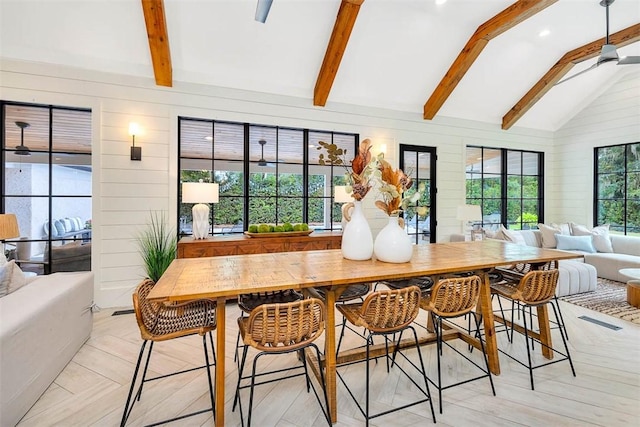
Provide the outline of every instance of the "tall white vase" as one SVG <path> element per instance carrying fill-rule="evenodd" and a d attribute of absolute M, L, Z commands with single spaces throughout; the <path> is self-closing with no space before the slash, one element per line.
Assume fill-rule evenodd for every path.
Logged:
<path fill-rule="evenodd" d="M 363 212 L 361 202 L 357 200 L 353 202 L 354 206 L 347 224 L 343 230 L 341 248 L 343 257 L 352 260 L 367 260 L 371 258 L 373 253 L 373 238 L 369 224 Z"/>
<path fill-rule="evenodd" d="M 402 263 L 411 261 L 413 253 L 413 246 L 410 238 L 404 229 L 399 224 L 399 217 L 390 215 L 388 224 L 380 231 L 375 240 L 374 251 L 376 259 L 386 262 L 393 263 Z"/>

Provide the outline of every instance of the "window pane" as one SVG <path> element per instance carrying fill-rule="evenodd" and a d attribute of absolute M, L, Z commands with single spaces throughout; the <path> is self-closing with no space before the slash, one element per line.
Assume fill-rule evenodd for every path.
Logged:
<path fill-rule="evenodd" d="M 12 152 L 5 152 L 6 156 L 5 171 L 5 189 L 6 195 L 49 195 L 49 154 L 32 152 L 30 156 L 17 156 Z"/>
<path fill-rule="evenodd" d="M 507 224 L 512 224 L 516 223 L 519 230 L 520 226 L 521 201 L 522 200 L 518 199 L 514 200 L 510 199 L 511 200 L 507 200 Z M 515 228 L 510 226 L 509 228 Z"/>
<path fill-rule="evenodd" d="M 79 231 L 79 226 L 84 226 L 91 217 L 91 197 L 52 197 L 52 217 L 54 221 L 54 226 L 58 229 L 59 233 L 56 239 L 62 239 L 67 240 L 80 239 L 88 236 L 83 236 Z M 55 222 L 57 220 L 63 223 L 64 230 L 61 230 Z M 76 224 L 73 224 L 73 219 L 77 219 Z M 88 237 L 90 238 L 90 232 Z"/>
<path fill-rule="evenodd" d="M 261 166 L 270 166 L 277 161 L 277 128 L 260 126 L 250 126 L 249 133 L 249 160 L 257 163 Z"/>
<path fill-rule="evenodd" d="M 52 151 L 67 153 L 80 153 L 91 154 L 91 113 L 87 111 L 53 109 L 52 114 Z"/>
<path fill-rule="evenodd" d="M 242 162 L 244 158 L 244 125 L 220 122 L 214 123 L 213 148 L 214 157 L 216 161 L 223 160 L 233 160 Z"/>
<path fill-rule="evenodd" d="M 600 200 L 598 203 L 598 216 L 597 220 L 598 224 L 603 224 L 607 223 L 610 224 L 610 228 L 615 230 L 624 232 L 624 221 L 625 217 L 624 212 L 624 202 L 621 200 Z"/>
<path fill-rule="evenodd" d="M 278 162 L 304 164 L 304 157 L 303 157 L 305 149 L 304 144 L 304 135 L 302 130 L 286 129 L 279 129 L 278 134 Z"/>
<path fill-rule="evenodd" d="M 5 105 L 5 122 L 4 126 L 5 130 L 5 148 L 9 150 L 14 150 L 23 143 L 32 153 L 35 151 L 49 151 L 49 121 L 49 108 L 18 105 Z M 21 141 L 21 128 L 17 126 L 16 122 L 22 122 L 27 124 L 23 133 L 24 137 Z"/>
<path fill-rule="evenodd" d="M 53 158 L 52 177 L 52 195 L 86 195 L 90 196 L 92 193 L 92 179 L 91 156 L 83 154 L 55 154 Z"/>
<path fill-rule="evenodd" d="M 214 233 L 222 232 L 223 233 L 228 233 L 232 232 L 236 233 L 240 233 L 244 231 L 243 222 L 243 199 L 240 197 L 219 197 L 219 203 L 213 205 L 214 225 L 213 223 Z"/>
<path fill-rule="evenodd" d="M 640 233 L 640 200 L 636 200 L 632 201 L 628 201 L 627 212 L 626 225 L 627 229 L 627 233 Z"/>
<path fill-rule="evenodd" d="M 522 152 L 509 151 L 507 154 L 507 174 L 513 174 L 520 175 L 522 172 Z"/>
<path fill-rule="evenodd" d="M 276 197 L 249 197 L 249 224 L 258 224 L 263 223 L 274 224 L 277 222 L 276 211 Z"/>
<path fill-rule="evenodd" d="M 181 157 L 195 159 L 213 159 L 213 138 L 212 133 L 213 123 L 208 121 L 180 120 L 179 124 L 179 128 L 181 143 Z"/>
<path fill-rule="evenodd" d="M 537 176 L 539 172 L 539 162 L 540 158 L 539 153 L 523 152 L 522 155 L 523 161 L 523 165 L 522 174 L 524 175 Z"/>
<path fill-rule="evenodd" d="M 301 197 L 303 194 L 303 174 L 302 165 L 299 166 L 287 165 L 287 170 L 291 170 L 291 173 L 280 173 L 278 176 L 278 194 L 281 196 L 297 196 Z M 293 170 L 297 168 L 297 172 Z"/>
<path fill-rule="evenodd" d="M 605 147 L 597 149 L 598 167 L 598 173 L 623 172 L 624 170 L 624 146 L 617 146 L 613 147 Z"/>
<path fill-rule="evenodd" d="M 624 195 L 624 174 L 613 174 L 610 173 L 606 174 L 600 174 L 598 177 L 598 199 L 607 199 L 622 198 Z"/>
<path fill-rule="evenodd" d="M 538 220 L 539 204 L 537 199 L 533 200 L 526 199 L 528 200 L 523 200 L 523 211 L 521 216 L 521 220 L 523 229 L 537 229 Z"/>
<path fill-rule="evenodd" d="M 215 182 L 219 184 L 219 192 L 220 196 L 242 196 L 244 193 L 243 181 L 244 173 L 232 170 L 215 170 Z"/>
<path fill-rule="evenodd" d="M 522 195 L 521 188 L 521 180 L 520 176 L 511 176 L 507 178 L 507 198 L 515 198 L 519 199 Z"/>
<path fill-rule="evenodd" d="M 295 223 L 299 223 L 303 222 L 303 205 L 304 200 L 301 198 L 278 198 L 278 208 L 277 223 L 282 224 L 286 222 Z M 320 224 L 321 227 L 325 224 Z"/>
<path fill-rule="evenodd" d="M 523 179 L 522 197 L 527 198 L 538 198 L 539 192 L 539 178 L 536 176 L 524 176 Z"/>
<path fill-rule="evenodd" d="M 270 195 L 275 197 L 276 193 L 276 175 L 273 173 L 261 173 L 251 172 L 249 178 L 249 195 L 262 196 Z M 260 168 L 252 165 L 251 170 L 255 170 Z"/>
<path fill-rule="evenodd" d="M 482 170 L 486 175 L 486 173 L 499 174 L 502 172 L 502 166 L 501 161 L 502 157 L 501 150 L 489 149 L 483 149 L 483 158 L 482 162 L 483 166 Z"/>

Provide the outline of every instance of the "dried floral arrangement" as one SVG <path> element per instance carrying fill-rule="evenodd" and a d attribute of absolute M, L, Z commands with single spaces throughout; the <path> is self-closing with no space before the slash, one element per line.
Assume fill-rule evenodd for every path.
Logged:
<path fill-rule="evenodd" d="M 326 151 L 326 157 L 324 153 L 319 154 L 319 165 L 326 165 L 343 166 L 345 169 L 345 177 L 348 183 L 346 191 L 351 194 L 354 199 L 360 201 L 365 197 L 371 188 L 372 184 L 372 177 L 376 168 L 376 162 L 372 160 L 371 149 L 373 145 L 369 139 L 364 139 L 359 145 L 358 153 L 350 163 L 350 169 L 345 159 L 348 151 L 337 147 L 336 144 L 319 141 L 317 149 Z"/>
<path fill-rule="evenodd" d="M 400 169 L 394 170 L 390 163 L 385 160 L 383 154 L 379 154 L 376 161 L 378 172 L 374 174 L 380 185 L 379 192 L 383 199 L 375 201 L 375 205 L 389 216 L 396 215 L 410 206 L 416 205 L 425 190 L 425 186 L 422 182 L 413 194 L 407 197 L 403 197 L 404 193 L 413 186 L 413 180 Z M 423 206 L 415 206 L 416 212 L 419 216 L 425 216 L 427 213 L 427 208 Z"/>

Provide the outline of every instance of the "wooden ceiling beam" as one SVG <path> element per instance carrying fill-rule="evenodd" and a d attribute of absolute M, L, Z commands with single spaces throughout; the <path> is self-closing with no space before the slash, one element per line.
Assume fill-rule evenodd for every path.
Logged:
<path fill-rule="evenodd" d="M 560 80 L 576 65 L 584 61 L 598 57 L 602 47 L 606 42 L 606 38 L 601 38 L 578 48 L 568 52 L 555 64 L 545 74 L 515 105 L 502 119 L 502 129 L 506 130 L 511 127 Z M 618 48 L 640 41 L 640 22 L 613 34 L 609 38 L 609 43 L 614 45 Z"/>
<path fill-rule="evenodd" d="M 316 82 L 314 90 L 314 105 L 319 106 L 325 105 L 338 70 L 347 45 L 361 5 L 365 0 L 342 0 L 336 19 L 334 26 Z"/>
<path fill-rule="evenodd" d="M 168 35 L 163 0 L 141 0 L 147 32 L 149 45 L 153 66 L 156 84 L 160 86 L 172 87 L 172 67 Z"/>
<path fill-rule="evenodd" d="M 429 98 L 423 109 L 423 119 L 431 120 L 437 113 L 490 40 L 498 36 L 556 2 L 558 0 L 519 0 L 478 27 Z"/>

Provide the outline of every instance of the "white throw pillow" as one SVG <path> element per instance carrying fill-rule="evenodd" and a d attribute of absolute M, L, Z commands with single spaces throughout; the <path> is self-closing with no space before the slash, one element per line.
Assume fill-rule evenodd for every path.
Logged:
<path fill-rule="evenodd" d="M 557 234 L 555 237 L 557 241 L 557 249 L 562 250 L 572 250 L 585 252 L 592 253 L 596 252 L 596 251 L 592 244 L 592 236 L 572 236 Z"/>
<path fill-rule="evenodd" d="M 571 223 L 572 233 L 575 236 L 592 236 L 593 245 L 597 252 L 606 253 L 614 253 L 609 235 L 609 224 L 602 225 L 595 227 L 590 231 L 587 227 Z"/>
<path fill-rule="evenodd" d="M 12 260 L 0 267 L 0 297 L 15 291 L 26 284 L 26 279 L 24 274 L 18 265 L 16 265 L 14 260 Z"/>
<path fill-rule="evenodd" d="M 561 234 L 562 229 L 561 231 L 560 227 L 557 228 L 550 225 L 538 224 L 538 227 L 541 232 L 542 236 L 542 248 L 556 248 L 557 244 L 555 236 L 557 234 Z"/>
<path fill-rule="evenodd" d="M 505 238 L 504 240 L 515 243 L 519 245 L 523 245 L 526 246 L 526 242 L 524 238 L 521 234 L 516 231 L 510 230 L 505 227 L 501 224 L 501 231 Z"/>
<path fill-rule="evenodd" d="M 571 235 L 571 227 L 570 223 L 562 223 L 558 224 L 554 223 L 551 223 L 551 227 L 558 229 L 560 229 L 560 234 L 565 235 Z"/>

